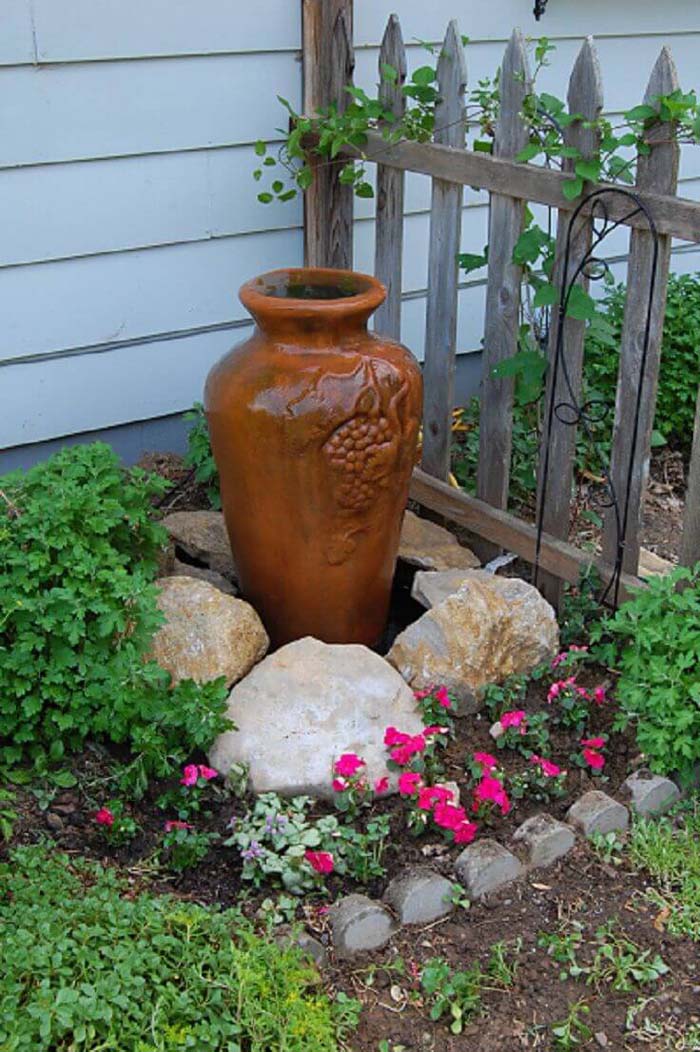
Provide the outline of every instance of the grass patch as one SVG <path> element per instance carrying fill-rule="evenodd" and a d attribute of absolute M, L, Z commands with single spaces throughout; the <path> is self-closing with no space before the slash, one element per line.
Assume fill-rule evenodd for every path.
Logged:
<path fill-rule="evenodd" d="M 338 1008 L 322 990 L 318 974 L 296 949 L 285 949 L 259 936 L 236 910 L 218 911 L 164 896 L 134 893 L 126 881 L 94 864 L 50 853 L 46 847 L 17 848 L 8 864 L 0 866 L 0 928 L 3 932 L 3 968 L 0 977 L 0 1049 L 4 1052 L 39 1052 L 43 1050 L 161 1052 L 333 1052 L 339 1048 L 341 1021 L 355 1015 L 347 1003 Z"/>
<path fill-rule="evenodd" d="M 662 910 L 668 910 L 667 928 L 672 934 L 685 935 L 696 941 L 700 941 L 700 796 L 696 795 L 676 810 L 675 815 L 650 821 L 642 819 L 635 822 L 628 844 L 629 855 L 632 862 L 649 873 L 657 886 L 647 893 Z"/>

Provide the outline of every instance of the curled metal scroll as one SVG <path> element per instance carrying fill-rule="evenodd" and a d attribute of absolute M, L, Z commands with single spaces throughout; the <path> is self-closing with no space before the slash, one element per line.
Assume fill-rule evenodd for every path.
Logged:
<path fill-rule="evenodd" d="M 558 304 L 557 335 L 545 409 L 544 458 L 541 474 L 537 508 L 535 557 L 532 583 L 537 584 L 543 535 L 543 520 L 547 497 L 552 435 L 555 426 L 572 427 L 582 425 L 601 463 L 604 494 L 598 501 L 598 507 L 614 509 L 616 532 L 616 551 L 613 572 L 600 597 L 601 603 L 611 600 L 617 607 L 629 517 L 632 475 L 639 438 L 639 421 L 650 341 L 654 294 L 657 276 L 659 249 L 658 231 L 649 209 L 633 191 L 617 187 L 606 187 L 593 191 L 582 199 L 573 212 L 567 229 L 562 274 L 568 277 L 576 222 L 582 216 L 584 225 L 592 220 L 593 230 L 591 245 L 562 288 Z M 605 419 L 613 406 L 596 398 L 580 404 L 569 371 L 565 345 L 566 317 L 573 290 L 581 277 L 593 281 L 600 280 L 610 273 L 609 262 L 597 254 L 600 245 L 611 232 L 638 215 L 642 215 L 652 236 L 653 245 L 644 333 L 638 378 L 632 434 L 624 494 L 618 494 L 610 476 L 610 464 L 592 434 L 591 426 Z M 609 203 L 612 198 L 628 201 L 631 209 L 615 220 L 610 216 Z M 566 397 L 557 401 L 559 377 L 563 377 Z"/>

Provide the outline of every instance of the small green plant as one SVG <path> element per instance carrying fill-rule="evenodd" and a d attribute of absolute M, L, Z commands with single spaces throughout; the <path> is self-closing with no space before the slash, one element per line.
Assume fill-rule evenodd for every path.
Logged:
<path fill-rule="evenodd" d="M 163 619 L 156 602 L 157 557 L 166 534 L 150 517 L 152 498 L 165 492 L 167 482 L 135 469 L 124 471 L 113 451 L 103 443 L 65 448 L 25 473 L 17 472 L 0 479 L 0 606 L 0 761 L 9 765 L 30 761 L 41 774 L 90 736 L 128 745 L 137 764 L 129 773 L 129 788 L 142 791 L 147 776 L 167 774 L 172 759 L 209 745 L 215 735 L 228 727 L 224 681 L 199 686 L 188 680 L 170 690 L 168 674 L 147 657 L 153 635 Z"/>
<path fill-rule="evenodd" d="M 587 1042 L 593 1037 L 592 1029 L 584 1022 L 584 1017 L 589 1017 L 590 1009 L 584 1000 L 580 1000 L 571 1005 L 568 1015 L 563 1021 L 553 1024 L 552 1033 L 555 1040 L 554 1048 L 559 1052 L 569 1052 Z"/>
<path fill-rule="evenodd" d="M 601 860 L 607 864 L 619 865 L 622 860 L 622 854 L 624 849 L 624 845 L 616 832 L 612 831 L 604 834 L 597 832 L 590 834 L 588 839 L 591 846 Z"/>
<path fill-rule="evenodd" d="M 94 820 L 108 842 L 115 845 L 119 845 L 127 843 L 135 838 L 139 831 L 139 827 L 133 816 L 129 813 L 121 800 L 110 800 L 95 813 Z"/>
<path fill-rule="evenodd" d="M 161 840 L 162 857 L 167 868 L 177 873 L 181 873 L 190 868 L 194 868 L 206 857 L 214 843 L 220 840 L 219 834 L 212 832 L 197 830 L 189 823 L 179 820 L 170 820 L 165 823 L 165 830 Z"/>
<path fill-rule="evenodd" d="M 566 782 L 567 772 L 562 770 L 556 765 L 542 757 L 533 754 L 530 758 L 530 766 L 512 774 L 509 780 L 509 791 L 513 799 L 531 799 L 545 803 L 563 796 L 566 791 Z"/>
<path fill-rule="evenodd" d="M 19 816 L 12 806 L 15 802 L 16 798 L 16 794 L 7 788 L 0 787 L 0 838 L 7 842 L 11 840 L 13 833 L 15 823 Z"/>
<path fill-rule="evenodd" d="M 577 966 L 577 953 L 582 945 L 584 937 L 583 932 L 583 925 L 576 920 L 561 926 L 557 931 L 540 933 L 538 940 L 538 946 L 546 950 L 553 960 L 562 966 L 559 977 L 563 981 L 569 975 L 570 969 Z"/>
<path fill-rule="evenodd" d="M 238 911 L 210 909 L 170 897 L 138 893 L 114 873 L 79 859 L 71 860 L 46 847 L 17 848 L 8 865 L 0 865 L 0 923 L 4 938 L 2 972 L 0 976 L 0 1047 L 19 1051 L 46 1052 L 69 1048 L 74 1052 L 115 1049 L 125 1052 L 168 1052 L 190 1048 L 202 1052 L 243 1049 L 249 1052 L 339 1052 L 342 1037 L 358 1020 L 358 1005 L 349 998 L 331 1000 L 320 987 L 318 973 L 297 948 L 261 938 Z"/>
<path fill-rule="evenodd" d="M 656 885 L 646 893 L 668 916 L 668 930 L 673 934 L 687 936 L 700 943 L 700 798 L 696 793 L 686 804 L 680 807 L 673 819 L 668 817 L 652 820 L 636 819 L 629 840 L 629 855 L 632 863 L 648 872 Z"/>
<path fill-rule="evenodd" d="M 493 946 L 485 969 L 476 961 L 470 968 L 463 970 L 453 970 L 444 958 L 433 958 L 426 962 L 421 973 L 421 986 L 426 1002 L 430 1007 L 430 1018 L 435 1021 L 447 1017 L 452 1034 L 460 1034 L 468 1021 L 480 1012 L 482 994 L 489 989 L 505 990 L 514 983 L 517 971 L 517 955 L 521 946 L 518 941 L 510 951 L 502 941 Z M 508 959 L 509 952 L 513 953 L 513 960 Z"/>
<path fill-rule="evenodd" d="M 548 752 L 550 737 L 548 726 L 550 719 L 550 713 L 544 710 L 533 713 L 526 713 L 522 710 L 514 710 L 500 714 L 498 721 L 503 729 L 503 733 L 496 738 L 496 745 L 499 750 L 508 749 L 519 753 L 527 759 L 533 752 L 538 754 Z"/>
<path fill-rule="evenodd" d="M 654 578 L 594 631 L 593 640 L 599 643 L 597 655 L 601 662 L 620 671 L 616 691 L 619 707 L 615 728 L 620 729 L 630 724 L 635 728 L 638 746 L 655 772 L 668 775 L 676 772 L 683 781 L 690 782 L 695 767 L 700 761 L 700 682 L 697 671 L 700 661 L 700 564 L 693 569 L 679 568 L 667 575 Z"/>
<path fill-rule="evenodd" d="M 550 956 L 563 966 L 560 977 L 583 978 L 587 984 L 600 988 L 606 986 L 618 992 L 630 992 L 637 986 L 655 983 L 669 970 L 661 956 L 650 950 L 644 950 L 619 929 L 615 920 L 599 927 L 590 943 L 585 940 L 583 924 L 575 922 L 564 925 L 555 933 L 541 933 L 537 944 L 546 949 Z"/>
<path fill-rule="evenodd" d="M 208 499 L 212 507 L 218 511 L 221 507 L 221 502 L 219 476 L 212 452 L 210 435 L 203 405 L 199 402 L 195 402 L 192 409 L 184 414 L 184 420 L 191 424 L 187 439 L 188 446 L 185 458 L 185 464 L 194 470 L 196 481 L 205 487 Z"/>

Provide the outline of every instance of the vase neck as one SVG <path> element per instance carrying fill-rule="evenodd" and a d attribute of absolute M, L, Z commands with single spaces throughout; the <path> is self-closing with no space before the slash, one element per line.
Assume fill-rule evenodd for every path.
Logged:
<path fill-rule="evenodd" d="M 272 339 L 291 344 L 321 346 L 336 346 L 341 338 L 366 332 L 368 319 L 385 298 L 386 292 L 383 285 L 372 277 L 350 271 L 333 270 L 316 268 L 301 268 L 276 271 L 265 274 L 245 284 L 239 292 L 241 301 L 251 314 L 262 331 Z"/>

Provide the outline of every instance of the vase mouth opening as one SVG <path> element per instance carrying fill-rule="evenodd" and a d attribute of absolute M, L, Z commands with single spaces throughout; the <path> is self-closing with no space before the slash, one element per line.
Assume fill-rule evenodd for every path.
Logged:
<path fill-rule="evenodd" d="M 265 273 L 245 283 L 239 293 L 242 303 L 255 316 L 269 317 L 277 315 L 287 315 L 292 311 L 297 315 L 346 316 L 356 314 L 368 317 L 385 299 L 386 291 L 383 285 L 372 276 L 353 271 L 322 268 L 286 268 Z"/>

